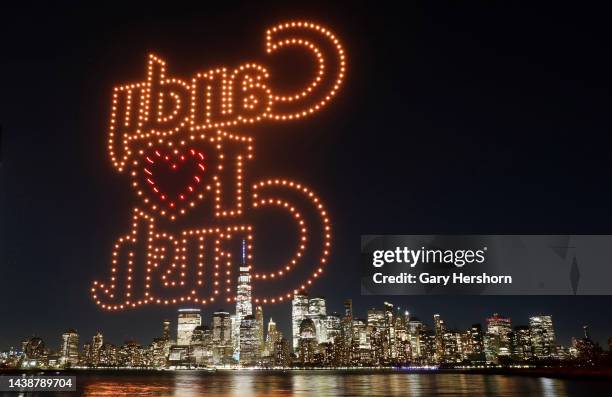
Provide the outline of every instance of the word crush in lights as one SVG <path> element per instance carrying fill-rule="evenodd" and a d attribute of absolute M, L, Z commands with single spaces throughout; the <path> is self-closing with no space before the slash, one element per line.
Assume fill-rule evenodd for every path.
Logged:
<path fill-rule="evenodd" d="M 291 93 L 282 93 L 274 89 L 268 67 L 251 61 L 231 68 L 221 67 L 196 73 L 187 79 L 173 77 L 162 59 L 154 55 L 149 56 L 144 80 L 115 87 L 113 91 L 108 143 L 110 157 L 116 170 L 129 176 L 137 201 L 127 233 L 117 239 L 113 251 L 109 278 L 105 282 L 94 281 L 91 291 L 94 301 L 104 310 L 119 310 L 150 304 L 202 304 L 234 301 L 238 268 L 243 260 L 247 262 L 254 285 L 255 303 L 273 303 L 291 299 L 296 292 L 304 290 L 320 276 L 327 261 L 331 246 L 331 225 L 325 206 L 313 191 L 298 182 L 282 178 L 274 178 L 251 182 L 247 181 L 246 168 L 254 157 L 254 139 L 240 132 L 255 123 L 296 121 L 311 115 L 325 107 L 337 93 L 343 82 L 346 66 L 344 49 L 338 39 L 330 30 L 311 22 L 295 21 L 280 24 L 269 29 L 265 36 L 266 56 L 272 56 L 286 49 L 303 51 L 313 58 L 314 70 L 300 89 Z M 255 228 L 249 221 L 249 215 L 263 208 L 284 211 L 296 224 L 296 250 L 286 261 L 270 270 L 260 271 L 254 258 Z M 310 275 L 290 285 L 287 278 L 300 264 L 313 267 L 304 272 Z M 260 296 L 258 291 L 269 291 L 271 286 L 284 287 L 285 292 Z M 236 248 L 246 240 L 246 258 L 240 260 Z"/>

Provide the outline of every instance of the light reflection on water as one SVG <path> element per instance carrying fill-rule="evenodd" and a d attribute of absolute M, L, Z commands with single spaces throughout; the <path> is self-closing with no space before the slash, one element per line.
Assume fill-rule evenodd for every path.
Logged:
<path fill-rule="evenodd" d="M 261 396 L 271 397 L 290 396 L 412 396 L 427 397 L 436 395 L 457 396 L 524 396 L 533 395 L 551 397 L 587 395 L 607 395 L 612 385 L 612 381 L 585 381 L 515 376 L 448 373 L 346 373 L 307 371 L 280 373 L 270 373 L 258 371 L 235 371 L 213 373 L 183 372 L 122 373 L 87 373 L 77 374 L 78 393 L 33 393 L 26 396 L 57 397 L 66 396 L 105 397 L 132 397 L 137 396 L 168 397 L 227 396 L 238 397 Z M 2 395 L 16 397 L 15 393 Z"/>

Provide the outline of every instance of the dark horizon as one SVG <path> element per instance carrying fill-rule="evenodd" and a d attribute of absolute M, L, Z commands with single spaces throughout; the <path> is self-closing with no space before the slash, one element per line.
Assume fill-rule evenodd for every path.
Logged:
<path fill-rule="evenodd" d="M 35 7 L 5 6 L 0 123 L 3 135 L 0 171 L 0 314 L 0 349 L 15 346 L 35 332 L 54 347 L 65 329 L 73 327 L 88 341 L 99 328 L 114 344 L 130 338 L 146 344 L 161 332 L 161 319 L 175 320 L 178 307 L 148 307 L 116 313 L 102 312 L 90 298 L 91 281 L 107 274 L 111 245 L 124 228 L 135 199 L 123 176 L 115 172 L 105 151 L 112 86 L 143 77 L 146 54 L 153 52 L 165 58 L 176 76 L 189 76 L 199 70 L 222 64 L 234 65 L 261 54 L 265 28 L 290 18 L 309 19 L 330 27 L 344 42 L 348 58 L 347 82 L 332 104 L 308 119 L 280 126 L 262 125 L 248 132 L 257 137 L 255 175 L 294 177 L 315 189 L 328 206 L 334 225 L 334 242 L 329 268 L 309 292 L 327 298 L 328 311 L 341 311 L 344 298 L 352 298 L 358 314 L 387 300 L 406 309 L 430 325 L 433 314 L 438 312 L 451 328 L 465 328 L 497 312 L 513 319 L 513 325 L 527 324 L 529 314 L 552 314 L 559 344 L 567 345 L 572 336 L 582 336 L 582 325 L 589 324 L 592 338 L 605 348 L 612 333 L 611 296 L 376 296 L 360 296 L 359 237 L 363 234 L 612 234 L 612 191 L 609 176 L 611 62 L 609 54 L 607 10 L 543 4 L 411 4 L 406 12 L 393 12 L 393 6 L 312 2 L 290 5 L 281 3 L 169 7 L 158 5 L 40 5 Z M 289 303 L 264 306 L 265 322 L 273 316 L 286 336 L 290 334 Z M 201 308 L 207 320 L 218 305 Z"/>

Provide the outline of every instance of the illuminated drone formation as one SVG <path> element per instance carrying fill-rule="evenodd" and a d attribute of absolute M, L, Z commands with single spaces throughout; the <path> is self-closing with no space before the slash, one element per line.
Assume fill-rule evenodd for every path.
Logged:
<path fill-rule="evenodd" d="M 190 81 L 169 77 L 165 62 L 157 56 L 149 55 L 145 81 L 114 87 L 108 146 L 113 165 L 120 172 L 128 173 L 139 203 L 134 209 L 130 232 L 116 241 L 113 253 L 110 279 L 103 283 L 95 281 L 91 290 L 94 301 L 105 310 L 118 310 L 152 303 L 173 304 L 185 302 L 204 304 L 221 300 L 234 301 L 235 263 L 232 259 L 231 242 L 246 239 L 247 259 L 253 263 L 254 231 L 247 215 L 263 207 L 275 207 L 288 213 L 296 223 L 299 237 L 296 251 L 291 259 L 272 271 L 258 272 L 256 264 L 251 266 L 253 280 L 275 281 L 292 272 L 309 250 L 315 248 L 319 258 L 310 276 L 281 295 L 255 297 L 255 303 L 273 303 L 293 298 L 293 294 L 308 287 L 320 276 L 327 261 L 331 245 L 331 224 L 323 204 L 313 191 L 298 182 L 277 178 L 247 184 L 244 172 L 246 163 L 253 159 L 253 138 L 227 131 L 260 122 L 288 121 L 304 118 L 323 108 L 336 94 L 343 82 L 346 67 L 344 50 L 333 32 L 313 23 L 296 21 L 277 25 L 266 32 L 266 53 L 273 54 L 285 48 L 301 49 L 312 55 L 316 64 L 314 76 L 299 93 L 279 95 L 269 86 L 270 73 L 264 66 L 250 62 L 231 68 L 218 68 L 195 74 Z M 307 226 L 304 210 L 316 213 L 319 225 Z M 311 233 L 315 233 L 322 246 L 310 247 Z M 154 291 L 153 285 L 162 285 L 168 293 L 162 296 Z M 196 219 L 197 227 L 182 223 Z M 141 254 L 137 246 L 143 246 L 145 253 Z"/>

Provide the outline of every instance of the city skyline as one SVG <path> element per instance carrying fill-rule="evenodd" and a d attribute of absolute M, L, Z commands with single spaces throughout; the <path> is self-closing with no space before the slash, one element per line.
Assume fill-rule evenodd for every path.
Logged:
<path fill-rule="evenodd" d="M 208 317 L 212 320 L 205 324 L 203 319 L 207 317 L 204 309 L 183 307 L 175 310 L 178 315 L 178 321 L 167 319 L 160 320 L 154 326 L 162 324 L 157 331 L 161 330 L 164 337 L 176 336 L 177 344 L 183 345 L 182 341 L 188 341 L 194 328 L 205 325 L 214 326 L 215 316 L 226 314 L 230 331 L 229 335 L 234 335 L 232 319 L 235 315 L 223 310 L 211 310 Z M 280 324 L 288 324 L 289 332 L 283 334 L 291 340 L 294 336 L 295 324 L 299 327 L 301 320 L 317 315 L 328 316 L 326 315 L 336 316 L 340 319 L 344 310 L 346 315 L 347 302 L 350 302 L 350 310 L 352 314 L 354 307 L 351 299 L 345 299 L 343 309 L 327 311 L 327 303 L 324 297 L 320 296 L 311 297 L 307 294 L 298 294 L 291 303 L 294 314 L 288 318 L 280 318 L 268 315 L 263 317 L 265 326 L 271 323 L 276 327 Z M 470 325 L 479 324 L 485 328 L 497 330 L 505 327 L 509 329 L 531 325 L 531 321 L 538 321 L 542 317 L 552 318 L 551 315 L 540 312 L 535 312 L 530 316 L 518 322 L 509 317 L 494 311 L 490 316 L 480 319 L 467 320 Z M 392 307 L 394 313 L 409 316 L 412 320 L 421 322 L 429 329 L 435 330 L 439 328 L 438 321 L 445 316 L 435 313 L 428 317 L 416 316 L 407 309 L 385 301 L 382 305 Z M 298 323 L 291 323 L 295 317 L 295 302 L 306 301 L 306 310 L 299 316 Z M 353 319 L 367 322 L 370 312 L 380 310 L 373 307 L 365 310 L 365 316 L 352 315 Z M 575 327 L 574 337 L 582 336 L 589 324 L 582 324 Z M 19 346 L 24 339 L 41 336 L 39 334 L 33 333 L 13 345 L 0 347 L 0 351 Z M 78 333 L 78 327 L 68 328 L 63 334 Z M 605 341 L 594 341 L 602 346 L 607 346 L 612 333 Z M 100 333 L 105 333 L 102 327 L 98 327 L 94 336 Z M 463 329 L 468 327 L 446 326 L 450 329 Z M 137 341 L 137 339 L 127 338 L 121 342 Z M 62 341 L 58 346 L 58 350 L 61 350 L 61 345 L 66 337 L 62 337 Z M 185 331 L 181 331 L 182 325 L 186 325 Z M 181 332 L 187 332 L 186 336 L 181 336 Z M 310 301 L 318 302 L 311 306 Z M 298 345 L 291 343 L 292 348 Z M 172 324 L 177 324 L 173 329 Z M 317 310 L 311 308 L 316 306 Z M 254 318 L 256 316 L 246 315 Z M 261 310 L 261 306 L 256 307 Z"/>
<path fill-rule="evenodd" d="M 407 365 L 416 366 L 524 364 L 536 365 L 540 362 L 580 362 L 592 365 L 612 347 L 612 336 L 599 352 L 585 325 L 582 335 L 574 337 L 570 346 L 563 346 L 556 340 L 554 322 L 550 315 L 540 314 L 518 322 L 494 312 L 484 322 L 475 322 L 466 329 L 457 329 L 447 326 L 440 314 L 433 314 L 430 321 L 425 321 L 388 302 L 381 307 L 368 309 L 366 318 L 354 317 L 352 299 L 344 300 L 343 313 L 328 311 L 324 298 L 297 294 L 292 302 L 292 334 L 284 335 L 276 327 L 277 323 L 270 318 L 265 322 L 261 306 L 256 307 L 256 315 L 243 316 L 238 335 L 234 332 L 236 315 L 221 311 L 215 312 L 205 321 L 199 308 L 181 308 L 176 311 L 176 322 L 168 319 L 158 322 L 158 335 L 151 342 L 131 340 L 118 344 L 109 341 L 101 330 L 90 338 L 71 328 L 62 333 L 58 350 L 54 349 L 41 338 L 31 337 L 24 340 L 20 349 L 0 350 L 2 362 L 9 367 L 18 363 L 23 368 L 46 367 L 111 367 L 115 366 L 180 368 L 193 366 L 216 367 L 234 366 L 283 367 L 308 365 L 327 366 L 374 366 Z"/>
<path fill-rule="evenodd" d="M 117 82 L 142 79 L 144 57 L 152 51 L 166 59 L 178 76 L 188 76 L 205 66 L 238 64 L 262 52 L 261 38 L 252 36 L 281 20 L 300 17 L 333 27 L 349 53 L 350 73 L 334 105 L 305 121 L 290 126 L 260 125 L 250 131 L 257 141 L 257 166 L 250 170 L 255 178 L 277 174 L 279 170 L 311 186 L 326 204 L 334 224 L 333 248 L 324 275 L 309 292 L 326 297 L 327 307 L 342 310 L 344 298 L 351 298 L 358 317 L 366 317 L 365 309 L 391 301 L 423 318 L 437 312 L 452 328 L 467 329 L 475 318 L 483 320 L 495 313 L 523 320 L 538 312 L 553 315 L 558 340 L 567 345 L 583 324 L 591 324 L 591 337 L 604 346 L 612 329 L 611 296 L 411 296 L 360 296 L 359 239 L 362 234 L 568 233 L 610 234 L 612 187 L 608 184 L 610 135 L 606 129 L 610 63 L 603 19 L 570 6 L 534 6 L 528 11 L 512 4 L 464 5 L 447 8 L 437 4 L 411 5 L 406 13 L 388 13 L 389 8 L 313 1 L 303 5 L 196 5 L 187 12 L 149 5 L 145 18 L 140 6 L 125 5 L 120 14 L 114 6 L 64 5 L 30 7 L 14 4 L 5 28 L 18 33 L 8 40 L 1 74 L 6 77 L 1 103 L 2 147 L 0 171 L 0 314 L 0 347 L 13 345 L 34 332 L 50 343 L 71 325 L 84 335 L 95 335 L 99 324 L 105 324 L 105 337 L 119 342 L 126 339 L 151 340 L 158 335 L 157 320 L 174 317 L 175 308 L 149 307 L 122 313 L 103 312 L 88 298 L 92 279 L 107 272 L 118 231 L 128 227 L 124 216 L 133 208 L 133 198 L 124 181 L 113 172 L 106 149 L 110 90 Z M 256 248 L 257 259 L 285 259 L 291 226 L 279 221 L 279 234 L 258 233 L 271 238 Z M 290 303 L 263 306 L 285 335 L 290 334 Z M 202 309 L 207 315 L 218 309 L 233 313 L 234 305 L 217 303 Z M 32 21 L 25 30 L 21 21 Z"/>

